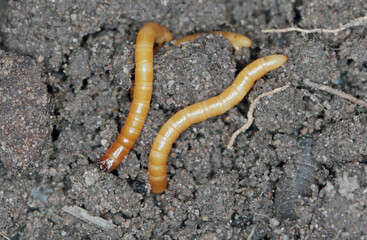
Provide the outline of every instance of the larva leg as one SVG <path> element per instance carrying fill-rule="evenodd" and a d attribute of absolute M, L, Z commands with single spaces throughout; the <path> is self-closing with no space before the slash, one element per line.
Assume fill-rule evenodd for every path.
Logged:
<path fill-rule="evenodd" d="M 129 114 L 119 136 L 106 153 L 100 160 L 100 166 L 107 171 L 111 171 L 121 162 L 131 149 L 139 135 L 143 127 L 149 109 L 153 84 L 153 53 L 154 41 L 156 41 L 159 45 L 166 41 L 172 41 L 172 34 L 164 27 L 156 23 L 146 23 L 138 33 L 136 42 L 135 59 L 135 83 L 132 102 Z"/>
<path fill-rule="evenodd" d="M 149 177 L 152 193 L 159 194 L 165 191 L 167 187 L 167 172 L 166 174 L 168 155 L 171 149 L 172 144 L 176 140 L 180 133 L 189 127 L 193 124 L 221 114 L 227 111 L 241 101 L 253 85 L 255 81 L 263 76 L 268 72 L 280 67 L 289 59 L 283 55 L 271 55 L 256 60 L 243 69 L 238 75 L 231 86 L 230 86 L 219 95 L 201 102 L 196 103 L 181 110 L 175 114 L 163 125 L 153 143 L 149 158 Z"/>
<path fill-rule="evenodd" d="M 238 51 L 245 47 L 249 47 L 252 45 L 252 41 L 250 39 L 243 35 L 231 32 L 219 31 L 211 31 L 213 32 L 203 33 L 199 33 L 191 35 L 186 36 L 182 38 L 176 40 L 175 45 L 176 46 L 178 46 L 186 42 L 190 41 L 192 42 L 201 35 L 204 34 L 218 34 L 227 39 L 232 45 L 235 49 L 237 51 Z"/>

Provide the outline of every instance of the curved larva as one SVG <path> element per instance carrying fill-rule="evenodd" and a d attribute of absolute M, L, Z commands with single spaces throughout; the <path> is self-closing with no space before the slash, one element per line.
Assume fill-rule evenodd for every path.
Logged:
<path fill-rule="evenodd" d="M 100 160 L 100 166 L 107 171 L 111 171 L 121 162 L 131 149 L 139 135 L 143 127 L 150 105 L 153 83 L 153 53 L 154 41 L 156 41 L 159 45 L 166 41 L 172 41 L 172 34 L 164 27 L 156 23 L 146 23 L 138 33 L 136 42 L 135 59 L 135 83 L 133 96 L 133 100 L 131 104 L 130 111 L 127 117 L 125 124 L 116 140 Z"/>
<path fill-rule="evenodd" d="M 252 45 L 252 41 L 250 39 L 243 35 L 231 32 L 219 31 L 214 31 L 210 32 L 204 33 L 199 33 L 191 35 L 186 36 L 182 38 L 175 40 L 175 46 L 181 45 L 182 44 L 188 41 L 192 42 L 201 35 L 204 34 L 218 34 L 227 39 L 232 45 L 235 49 L 237 51 L 241 50 L 244 47 L 249 47 Z"/>
<path fill-rule="evenodd" d="M 183 131 L 193 124 L 203 121 L 207 119 L 224 113 L 241 101 L 253 85 L 255 81 L 263 76 L 268 72 L 273 70 L 281 66 L 287 61 L 288 57 L 281 55 L 271 55 L 256 60 L 243 69 L 238 75 L 231 86 L 230 86 L 219 95 L 187 107 L 181 110 L 175 114 L 163 125 L 153 143 L 149 158 L 149 177 L 152 193 L 158 194 L 164 192 L 167 187 L 167 162 L 169 153 L 173 143 L 179 135 Z"/>

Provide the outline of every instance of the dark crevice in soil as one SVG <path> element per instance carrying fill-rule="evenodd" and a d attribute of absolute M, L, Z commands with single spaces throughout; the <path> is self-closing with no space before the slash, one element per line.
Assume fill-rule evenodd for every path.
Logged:
<path fill-rule="evenodd" d="M 55 125 L 54 127 L 51 134 L 52 138 L 52 142 L 56 142 L 60 134 L 60 129 L 59 131 Z"/>
<path fill-rule="evenodd" d="M 119 175 L 118 171 L 119 170 L 115 169 L 110 172 L 110 173 L 115 176 L 118 177 Z"/>
<path fill-rule="evenodd" d="M 335 179 L 336 173 L 335 169 L 333 168 L 335 167 L 328 167 L 327 165 L 320 163 L 321 166 L 328 170 L 329 175 L 328 175 L 327 179 L 330 180 Z"/>
<path fill-rule="evenodd" d="M 268 24 L 269 24 L 272 18 L 271 17 L 271 13 L 270 9 L 268 9 L 264 11 L 265 19 L 265 23 Z"/>
<path fill-rule="evenodd" d="M 302 0 L 296 0 L 293 5 L 293 9 L 295 14 L 294 15 L 293 24 L 296 26 L 301 22 L 302 18 L 301 11 L 300 13 L 299 7 L 302 6 L 303 2 Z"/>
<path fill-rule="evenodd" d="M 84 79 L 81 87 L 80 90 L 85 90 L 87 88 L 88 84 L 88 78 L 86 79 Z"/>
<path fill-rule="evenodd" d="M 207 177 L 208 182 L 209 181 L 215 178 L 216 174 L 216 173 L 215 169 L 212 169 L 211 169 Z M 212 167 L 213 168 L 213 165 L 211 165 Z"/>
<path fill-rule="evenodd" d="M 121 131 L 123 126 L 126 119 L 127 115 L 124 118 L 120 116 L 121 115 L 116 115 L 115 118 L 114 118 L 117 125 L 117 129 L 120 134 Z M 120 111 L 119 109 L 118 111 Z M 123 113 L 122 111 L 121 113 Z M 123 120 L 124 119 L 124 122 Z"/>

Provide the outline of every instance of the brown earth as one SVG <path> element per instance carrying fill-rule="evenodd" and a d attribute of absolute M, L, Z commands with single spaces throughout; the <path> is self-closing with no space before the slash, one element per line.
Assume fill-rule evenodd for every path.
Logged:
<path fill-rule="evenodd" d="M 0 1 L 1 34 L 0 71 L 0 238 L 23 239 L 244 239 L 251 235 L 253 239 L 363 239 L 367 233 L 366 183 L 367 167 L 367 110 L 337 96 L 310 88 L 303 83 L 304 79 L 330 86 L 367 101 L 367 41 L 366 26 L 353 27 L 335 34 L 318 33 L 304 34 L 294 32 L 265 34 L 260 30 L 294 25 L 304 28 L 336 28 L 367 13 L 367 2 L 362 0 L 342 1 L 238 1 L 139 1 L 135 0 L 115 1 L 49 1 L 35 0 L 31 1 Z M 131 100 L 129 93 L 134 77 L 134 47 L 136 35 L 143 23 L 153 21 L 168 28 L 176 38 L 198 32 L 216 30 L 233 31 L 247 36 L 255 42 L 251 48 L 236 53 L 227 40 L 215 35 L 201 36 L 195 42 L 176 47 L 170 42 L 154 55 L 154 87 L 151 108 L 142 133 L 131 152 L 111 175 L 98 170 L 98 161 L 116 137 L 128 113 Z M 287 55 L 290 60 L 281 68 L 271 72 L 257 82 L 244 101 L 224 114 L 194 125 L 180 135 L 172 148 L 168 164 L 169 187 L 163 195 L 151 195 L 147 172 L 150 147 L 159 129 L 175 112 L 193 103 L 217 95 L 232 83 L 237 73 L 245 66 L 257 58 L 275 53 Z M 286 90 L 264 99 L 256 106 L 255 121 L 247 132 L 240 134 L 231 150 L 226 149 L 230 136 L 245 123 L 249 105 L 257 95 L 288 83 L 290 87 Z M 78 206 L 114 224 L 113 230 L 106 231 L 72 216 L 61 209 L 65 206 Z"/>

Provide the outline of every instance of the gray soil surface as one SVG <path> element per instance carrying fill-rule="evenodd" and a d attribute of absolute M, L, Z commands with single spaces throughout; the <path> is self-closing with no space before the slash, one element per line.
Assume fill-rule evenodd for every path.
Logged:
<path fill-rule="evenodd" d="M 334 95 L 304 85 L 304 79 L 333 87 L 367 102 L 367 25 L 349 28 L 336 34 L 319 33 L 303 34 L 294 32 L 263 34 L 262 29 L 284 28 L 294 25 L 304 28 L 336 28 L 367 13 L 367 2 L 363 0 L 301 1 L 268 0 L 262 1 L 182 1 L 114 0 L 52 1 L 42 0 L 24 1 L 0 0 L 0 204 L 0 239 L 247 239 L 367 239 L 367 109 Z M 252 47 L 235 52 L 229 42 L 217 35 L 202 35 L 194 42 L 177 47 L 169 42 L 154 54 L 154 86 L 150 110 L 141 135 L 124 161 L 110 174 L 99 170 L 98 161 L 118 135 L 129 111 L 131 101 L 130 90 L 133 86 L 135 37 L 142 25 L 151 20 L 168 28 L 176 38 L 193 33 L 216 30 L 233 31 L 247 36 L 255 42 Z M 174 113 L 187 106 L 217 95 L 232 83 L 237 73 L 255 59 L 271 54 L 284 54 L 290 58 L 285 65 L 258 80 L 244 100 L 226 113 L 197 124 L 182 133 L 173 145 L 168 162 L 168 188 L 163 195 L 151 195 L 147 170 L 150 147 L 159 129 Z M 245 123 L 249 105 L 257 95 L 287 84 L 291 86 L 284 91 L 263 99 L 257 106 L 251 128 L 238 136 L 231 150 L 226 148 L 232 134 Z M 77 206 L 109 222 L 111 229 L 106 230 L 77 218 L 61 209 L 67 206 Z"/>

